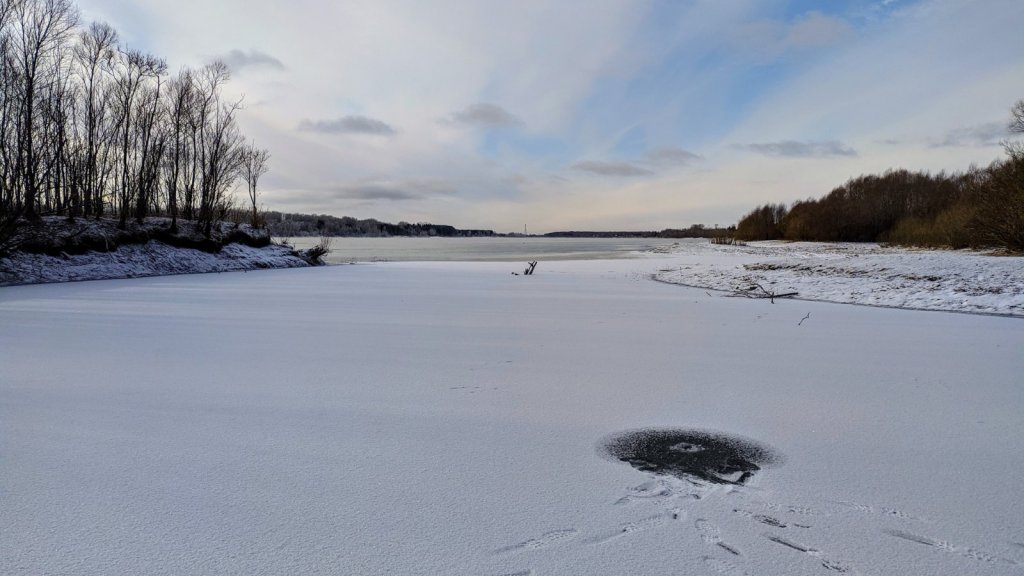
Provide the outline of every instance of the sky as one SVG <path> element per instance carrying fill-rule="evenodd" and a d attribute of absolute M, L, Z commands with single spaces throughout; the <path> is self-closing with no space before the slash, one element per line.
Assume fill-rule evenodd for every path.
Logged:
<path fill-rule="evenodd" d="M 171 71 L 222 59 L 233 72 L 227 92 L 245 100 L 239 120 L 247 137 L 271 153 L 270 171 L 260 182 L 263 207 L 270 210 L 446 224 L 505 232 L 571 230 L 648 230 L 734 223 L 757 204 L 819 197 L 854 176 L 896 168 L 955 171 L 1000 159 L 1012 105 L 1024 97 L 1024 3 L 1019 0 L 560 0 L 347 0 L 340 2 L 304 0 L 78 0 L 84 21 L 103 20 L 115 26 L 126 45 L 166 58 Z"/>

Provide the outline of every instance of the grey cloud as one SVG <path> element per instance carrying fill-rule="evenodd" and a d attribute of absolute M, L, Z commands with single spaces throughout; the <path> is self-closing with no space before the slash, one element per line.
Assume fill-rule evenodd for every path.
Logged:
<path fill-rule="evenodd" d="M 428 195 L 416 189 L 403 187 L 400 183 L 360 183 L 331 185 L 309 189 L 291 189 L 279 196 L 275 195 L 272 202 L 276 205 L 303 205 L 336 206 L 339 201 L 347 204 L 353 201 L 369 202 L 374 201 L 393 201 L 414 200 L 424 198 Z"/>
<path fill-rule="evenodd" d="M 633 177 L 651 175 L 653 171 L 626 162 L 616 161 L 602 161 L 586 160 L 574 163 L 571 168 L 578 170 L 605 176 L 610 176 Z"/>
<path fill-rule="evenodd" d="M 342 187 L 338 188 L 333 191 L 336 197 L 347 199 L 368 200 L 386 200 L 393 201 L 418 199 L 422 197 L 420 193 L 386 185 L 367 184 Z"/>
<path fill-rule="evenodd" d="M 351 115 L 332 120 L 302 120 L 298 126 L 299 130 L 327 134 L 364 134 L 388 136 L 397 133 L 394 128 L 381 120 L 355 115 Z"/>
<path fill-rule="evenodd" d="M 523 121 L 503 108 L 494 104 L 486 103 L 478 103 L 470 106 L 461 111 L 453 113 L 450 118 L 450 122 L 474 126 L 502 128 L 518 127 L 524 125 Z"/>
<path fill-rule="evenodd" d="M 678 166 L 685 165 L 704 159 L 699 155 L 677 147 L 662 147 L 650 151 L 647 155 L 647 160 L 653 163 L 661 165 L 674 165 Z"/>
<path fill-rule="evenodd" d="M 439 181 L 410 179 L 399 181 L 366 181 L 349 184 L 343 184 L 329 187 L 326 191 L 335 199 L 354 200 L 375 200 L 394 201 L 423 199 L 428 197 L 452 194 L 453 190 L 448 184 Z"/>
<path fill-rule="evenodd" d="M 237 72 L 245 68 L 256 67 L 263 67 L 278 70 L 285 70 L 286 66 L 278 59 L 261 51 L 255 50 L 246 51 L 235 49 L 218 58 L 221 61 L 232 71 Z"/>
<path fill-rule="evenodd" d="M 997 145 L 1012 135 L 1006 123 L 1000 122 L 990 122 L 973 126 L 951 130 L 939 141 L 932 143 L 933 147 L 992 146 Z"/>
<path fill-rule="evenodd" d="M 844 156 L 852 157 L 858 155 L 854 149 L 838 141 L 791 141 L 747 144 L 738 147 L 770 156 L 808 158 Z"/>

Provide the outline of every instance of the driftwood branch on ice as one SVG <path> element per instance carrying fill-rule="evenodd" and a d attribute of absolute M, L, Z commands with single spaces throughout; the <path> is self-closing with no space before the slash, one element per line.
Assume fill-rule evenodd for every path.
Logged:
<path fill-rule="evenodd" d="M 777 293 L 768 290 L 758 283 L 745 289 L 734 291 L 731 296 L 759 299 L 769 299 L 773 303 L 776 298 L 787 298 L 797 296 L 798 292 Z"/>

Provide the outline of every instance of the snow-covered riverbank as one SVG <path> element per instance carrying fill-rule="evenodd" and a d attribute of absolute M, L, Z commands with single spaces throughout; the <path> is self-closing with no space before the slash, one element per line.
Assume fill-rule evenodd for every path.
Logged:
<path fill-rule="evenodd" d="M 757 284 L 774 293 L 797 292 L 800 299 L 927 310 L 936 310 L 1024 316 L 1024 257 L 1000 257 L 972 251 L 924 250 L 884 247 L 873 244 L 849 244 L 758 242 L 743 246 L 719 246 L 703 242 L 687 241 L 674 246 L 673 253 L 679 260 L 657 272 L 656 279 L 666 282 L 732 292 L 742 292 Z"/>
<path fill-rule="evenodd" d="M 290 247 L 272 244 L 265 231 L 255 231 L 246 225 L 217 224 L 209 238 L 201 233 L 193 222 L 181 221 L 177 232 L 171 234 L 169 219 L 151 218 L 140 224 L 130 221 L 122 231 L 116 220 L 95 220 L 79 219 L 73 222 L 61 217 L 46 217 L 34 225 L 24 227 L 19 240 L 25 247 L 6 256 L 0 256 L 0 286 L 90 280 L 133 278 L 180 274 L 254 270 L 258 269 L 306 267 L 311 263 Z"/>
<path fill-rule="evenodd" d="M 1011 318 L 907 311 L 789 300 L 772 304 L 649 281 L 651 272 L 680 265 L 677 254 L 631 260 L 544 262 L 533 277 L 512 276 L 510 263 L 399 263 L 14 287 L 0 289 L 0 574 L 478 574 L 494 576 L 517 574 L 899 574 L 906 576 L 1019 575 L 1024 571 L 1024 501 L 1019 497 L 1024 466 L 1024 399 L 1019 386 L 1024 367 L 1024 322 Z M 698 476 L 658 475 L 615 459 L 632 430 L 697 429 L 668 450 L 677 454 L 715 452 L 717 445 L 699 446 L 704 437 L 763 447 L 770 454 L 744 484 L 720 484 Z"/>
<path fill-rule="evenodd" d="M 90 252 L 85 254 L 54 257 L 42 254 L 18 254 L 0 261 L 0 286 L 6 285 L 128 278 L 182 274 L 253 270 L 257 269 L 306 267 L 310 264 L 294 254 L 291 248 L 275 245 L 258 248 L 237 244 L 226 245 L 219 253 L 209 253 L 194 249 L 173 247 L 155 241 L 146 244 L 123 246 L 113 252 Z"/>

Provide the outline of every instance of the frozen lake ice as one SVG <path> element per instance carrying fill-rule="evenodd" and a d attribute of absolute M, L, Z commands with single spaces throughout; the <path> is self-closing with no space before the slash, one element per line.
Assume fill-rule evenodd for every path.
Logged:
<path fill-rule="evenodd" d="M 648 280 L 654 271 L 680 265 L 676 255 L 635 259 L 546 262 L 531 277 L 511 276 L 512 263 L 397 263 L 12 287 L 0 289 L 0 573 L 7 574 L 739 574 L 1019 574 L 1024 571 L 1024 499 L 1020 499 L 1024 432 L 1024 322 L 1011 318 L 857 307 L 817 302 L 738 299 Z M 785 455 L 784 465 L 765 466 L 740 484 L 641 470 L 601 454 L 603 439 L 626 430 L 682 428 L 751 439 Z"/>

